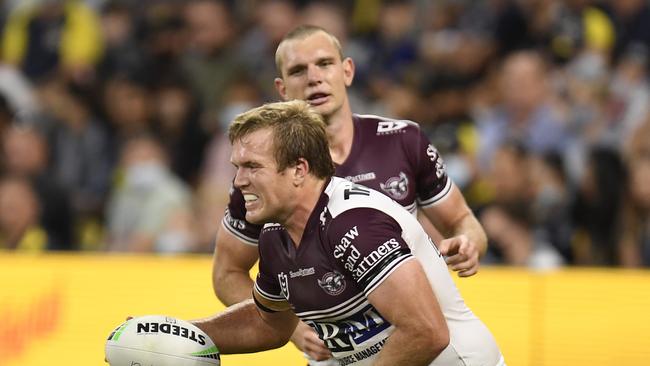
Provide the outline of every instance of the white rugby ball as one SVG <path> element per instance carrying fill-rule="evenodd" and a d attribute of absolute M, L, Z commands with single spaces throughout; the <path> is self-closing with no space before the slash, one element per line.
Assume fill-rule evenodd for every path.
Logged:
<path fill-rule="evenodd" d="M 217 348 L 210 338 L 201 330 L 189 322 L 172 317 L 157 315 L 148 315 L 130 319 L 119 326 L 110 334 L 106 343 L 105 350 L 106 359 L 111 366 L 211 366 L 220 365 L 220 356 Z"/>

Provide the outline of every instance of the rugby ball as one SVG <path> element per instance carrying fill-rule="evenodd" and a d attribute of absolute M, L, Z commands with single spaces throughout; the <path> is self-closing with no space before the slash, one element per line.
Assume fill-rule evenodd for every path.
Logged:
<path fill-rule="evenodd" d="M 106 343 L 105 350 L 106 361 L 112 366 L 211 366 L 220 365 L 220 356 L 217 348 L 207 334 L 189 322 L 172 317 L 157 315 L 148 315 L 130 319 L 118 326 L 110 335 Z"/>

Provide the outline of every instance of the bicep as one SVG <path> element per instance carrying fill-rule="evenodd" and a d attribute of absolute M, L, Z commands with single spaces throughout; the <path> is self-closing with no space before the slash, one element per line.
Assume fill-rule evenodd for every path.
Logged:
<path fill-rule="evenodd" d="M 378 286 L 368 295 L 369 302 L 392 324 L 401 329 L 416 329 L 424 326 L 438 330 L 447 330 L 447 325 L 437 300 L 419 261 L 414 258 L 403 263 L 398 267 Z"/>

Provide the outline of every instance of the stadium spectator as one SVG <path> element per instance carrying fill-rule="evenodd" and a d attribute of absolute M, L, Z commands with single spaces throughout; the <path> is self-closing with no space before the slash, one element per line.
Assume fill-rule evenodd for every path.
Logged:
<path fill-rule="evenodd" d="M 2 52 L 3 61 L 10 64 L 19 66 L 28 78 L 35 80 L 54 72 L 58 72 L 79 82 L 85 82 L 94 77 L 94 67 L 101 57 L 103 50 L 103 41 L 100 28 L 99 18 L 95 11 L 82 1 L 73 0 L 49 1 L 34 2 L 16 7 L 9 17 L 3 33 Z"/>
<path fill-rule="evenodd" d="M 253 26 L 246 30 L 240 40 L 238 50 L 241 59 L 250 75 L 256 76 L 252 80 L 260 91 L 264 100 L 273 100 L 277 98 L 273 85 L 273 81 L 277 74 L 274 65 L 267 61 L 274 58 L 276 48 L 286 33 L 297 25 L 299 13 L 292 0 L 263 0 L 258 2 L 253 12 Z"/>
<path fill-rule="evenodd" d="M 625 165 L 618 151 L 611 148 L 601 147 L 594 147 L 590 153 L 587 167 L 578 188 L 575 201 L 572 205 L 572 218 L 574 229 L 573 251 L 574 255 L 573 263 L 584 265 L 613 265 L 617 263 L 616 243 L 621 239 L 621 215 L 627 183 L 627 174 Z"/>
<path fill-rule="evenodd" d="M 549 182 L 549 177 L 544 176 L 551 171 L 542 166 L 540 161 L 533 163 L 534 159 L 522 145 L 515 142 L 508 142 L 496 149 L 490 172 L 490 182 L 494 195 L 493 202 L 481 211 L 480 216 L 490 242 L 489 249 L 490 255 L 486 256 L 488 261 L 496 260 L 510 265 L 525 266 L 536 268 L 551 268 L 563 264 L 562 257 L 549 238 L 552 231 L 545 227 L 543 220 L 547 217 L 558 216 L 560 222 L 567 216 L 555 210 L 547 215 L 536 210 L 535 203 L 552 206 L 554 202 L 543 201 L 544 188 L 557 187 L 557 183 Z M 545 178 L 546 182 L 540 180 Z"/>
<path fill-rule="evenodd" d="M 37 195 L 40 206 L 39 223 L 47 233 L 47 249 L 54 250 L 62 250 L 77 249 L 77 244 L 73 231 L 74 215 L 68 191 L 55 180 L 51 178 L 51 173 L 49 163 L 51 156 L 48 142 L 41 132 L 31 127 L 25 127 L 13 125 L 5 131 L 2 137 L 3 167 L 6 174 L 27 179 L 32 185 Z"/>
<path fill-rule="evenodd" d="M 611 0 L 606 2 L 608 8 L 613 21 L 615 32 L 615 44 L 611 54 L 611 59 L 615 62 L 628 50 L 630 46 L 637 44 L 646 48 L 650 47 L 650 6 L 646 0 L 625 0 L 615 1 Z"/>
<path fill-rule="evenodd" d="M 25 121 L 38 122 L 40 107 L 36 93 L 32 85 L 22 72 L 21 70 L 8 64 L 4 64 L 0 63 L 0 95 L 2 107 L 6 111 L 10 111 L 11 119 L 15 119 L 19 121 Z"/>
<path fill-rule="evenodd" d="M 152 106 L 153 98 L 146 80 L 138 75 L 130 74 L 116 74 L 106 82 L 102 89 L 101 109 L 111 136 L 111 149 L 110 154 L 113 161 L 117 161 L 117 156 L 123 145 L 129 138 L 151 132 L 154 115 Z"/>
<path fill-rule="evenodd" d="M 182 55 L 182 61 L 181 66 L 199 99 L 202 106 L 210 113 L 217 113 L 223 102 L 224 94 L 231 83 L 245 73 L 245 69 L 237 56 L 235 40 L 236 29 L 229 6 L 226 1 L 216 0 L 191 0 L 186 5 L 183 13 L 185 28 L 188 36 L 186 45 L 187 49 Z"/>
<path fill-rule="evenodd" d="M 102 11 L 100 20 L 102 35 L 105 45 L 104 53 L 100 63 L 96 66 L 98 75 L 101 80 L 106 80 L 117 74 L 147 73 L 147 66 L 145 49 L 138 44 L 135 14 L 125 3 L 121 2 L 110 1 Z"/>
<path fill-rule="evenodd" d="M 482 168 L 486 168 L 493 157 L 494 150 L 508 140 L 516 140 L 521 142 L 525 148 L 537 154 L 551 152 L 563 153 L 570 135 L 567 129 L 566 122 L 554 103 L 547 65 L 538 53 L 531 51 L 521 51 L 508 56 L 504 61 L 501 67 L 499 91 L 502 98 L 502 102 L 476 117 L 479 139 L 478 159 Z"/>
<path fill-rule="evenodd" d="M 29 181 L 23 178 L 5 176 L 0 179 L 0 249 L 36 252 L 40 252 L 46 250 L 48 246 L 48 238 L 46 230 L 39 225 L 40 205 L 39 200 Z"/>
<path fill-rule="evenodd" d="M 110 140 L 104 124 L 93 112 L 92 103 L 89 99 L 92 93 L 76 83 L 58 78 L 52 78 L 39 85 L 39 93 L 46 116 L 52 120 L 48 123 L 52 155 L 49 163 L 52 170 L 52 177 L 69 191 L 75 213 L 81 218 L 99 217 L 108 191 L 113 161 L 110 155 Z"/>
<path fill-rule="evenodd" d="M 200 166 L 202 166 L 208 137 L 201 125 L 200 114 L 200 105 L 188 83 L 179 75 L 168 74 L 159 78 L 153 87 L 152 96 L 152 112 L 153 116 L 152 131 L 162 143 L 170 160 L 170 166 L 175 174 L 194 187 L 198 184 Z"/>
<path fill-rule="evenodd" d="M 633 135 L 626 150 L 625 158 L 628 165 L 629 173 L 628 184 L 623 204 L 622 223 L 622 233 L 618 243 L 618 252 L 621 266 L 629 267 L 650 266 L 650 187 L 648 183 L 650 179 L 650 122 L 646 122 L 638 128 Z"/>
<path fill-rule="evenodd" d="M 190 188 L 171 172 L 164 150 L 159 141 L 145 135 L 130 138 L 122 150 L 120 166 L 123 179 L 114 188 L 110 196 L 106 213 L 107 225 L 106 250 L 113 251 L 148 252 L 169 253 L 188 252 L 194 250 L 193 229 L 193 217 Z"/>

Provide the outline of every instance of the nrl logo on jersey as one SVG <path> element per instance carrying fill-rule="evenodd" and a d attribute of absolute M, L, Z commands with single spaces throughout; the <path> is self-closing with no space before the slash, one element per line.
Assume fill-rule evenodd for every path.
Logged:
<path fill-rule="evenodd" d="M 290 296 L 289 292 L 288 281 L 288 276 L 283 272 L 282 272 L 278 274 L 278 279 L 281 291 L 282 296 L 284 296 L 288 301 Z"/>
<path fill-rule="evenodd" d="M 318 285 L 328 294 L 334 296 L 341 294 L 345 290 L 346 286 L 344 275 L 335 271 L 326 273 L 322 278 L 318 280 Z"/>
<path fill-rule="evenodd" d="M 377 135 L 381 135 L 398 133 L 403 132 L 402 129 L 409 125 L 404 121 L 379 121 L 377 128 Z"/>
<path fill-rule="evenodd" d="M 398 177 L 392 177 L 388 179 L 385 183 L 380 183 L 380 188 L 387 194 L 392 198 L 396 200 L 400 200 L 406 197 L 408 193 L 408 179 L 405 173 L 400 172 Z"/>

